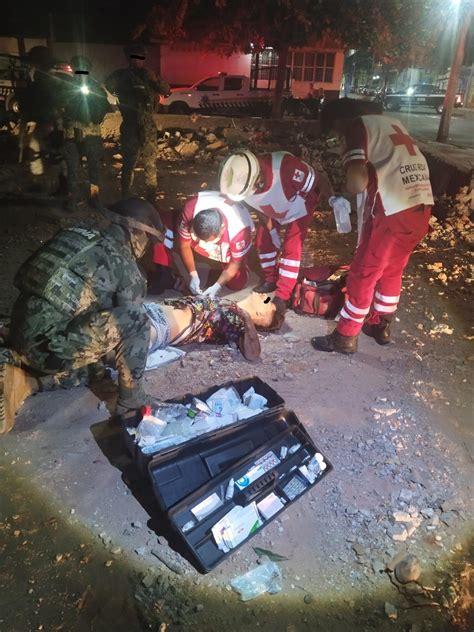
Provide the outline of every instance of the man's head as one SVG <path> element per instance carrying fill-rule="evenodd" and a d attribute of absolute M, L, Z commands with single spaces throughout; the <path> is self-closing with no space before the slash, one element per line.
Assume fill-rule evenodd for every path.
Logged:
<path fill-rule="evenodd" d="M 36 69 L 46 72 L 50 70 L 54 66 L 54 61 L 47 47 L 43 46 L 35 46 L 30 49 L 28 53 L 27 58 L 29 65 Z"/>
<path fill-rule="evenodd" d="M 149 202 L 142 198 L 132 197 L 118 202 L 111 206 L 106 214 L 112 222 L 119 224 L 126 229 L 130 237 L 130 241 L 133 253 L 137 259 L 143 257 L 149 249 L 162 240 L 163 226 L 158 211 Z"/>
<path fill-rule="evenodd" d="M 205 209 L 197 213 L 193 219 L 192 224 L 192 230 L 198 239 L 207 242 L 217 241 L 222 235 L 224 228 L 224 222 L 221 214 L 218 209 L 212 208 L 208 209 Z"/>
<path fill-rule="evenodd" d="M 322 135 L 327 135 L 333 132 L 344 133 L 351 120 L 361 116 L 373 114 L 381 114 L 383 110 L 383 106 L 378 103 L 352 99 L 350 98 L 342 98 L 325 103 L 321 111 L 320 118 L 320 127 Z"/>
<path fill-rule="evenodd" d="M 220 191 L 229 198 L 234 201 L 240 201 L 244 199 L 255 191 L 260 174 L 260 166 L 256 155 L 249 151 L 245 150 L 233 153 L 222 163 L 219 176 Z"/>
<path fill-rule="evenodd" d="M 90 72 L 92 67 L 92 63 L 90 59 L 83 55 L 72 56 L 70 63 L 75 75 L 88 75 Z"/>
<path fill-rule="evenodd" d="M 280 320 L 278 316 L 275 303 L 273 303 L 270 296 L 262 293 L 253 292 L 248 296 L 237 303 L 240 309 L 245 310 L 250 316 L 257 329 L 268 331 L 272 331 L 280 328 Z"/>
<path fill-rule="evenodd" d="M 139 68 L 143 67 L 145 62 L 146 56 L 146 51 L 145 47 L 142 43 L 138 42 L 132 42 L 124 48 L 124 52 L 127 57 L 129 61 L 129 65 L 135 68 Z"/>

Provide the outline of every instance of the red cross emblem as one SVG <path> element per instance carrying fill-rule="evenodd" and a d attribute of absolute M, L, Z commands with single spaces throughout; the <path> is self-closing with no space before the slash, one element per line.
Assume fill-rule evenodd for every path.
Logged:
<path fill-rule="evenodd" d="M 411 137 L 403 132 L 398 125 L 392 125 L 392 127 L 396 133 L 389 136 L 395 146 L 404 145 L 408 151 L 409 155 L 414 156 L 418 154 L 415 148 L 416 144 Z"/>

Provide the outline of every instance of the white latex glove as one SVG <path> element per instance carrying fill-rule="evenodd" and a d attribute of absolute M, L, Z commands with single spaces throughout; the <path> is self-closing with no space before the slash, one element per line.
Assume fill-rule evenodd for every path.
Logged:
<path fill-rule="evenodd" d="M 281 241 L 278 232 L 275 228 L 273 228 L 269 231 L 270 233 L 271 240 L 276 249 L 279 250 L 281 247 Z"/>
<path fill-rule="evenodd" d="M 203 294 L 200 285 L 200 279 L 198 274 L 197 271 L 190 272 L 189 288 L 192 294 L 197 295 Z"/>
<path fill-rule="evenodd" d="M 202 296 L 213 299 L 214 298 L 218 295 L 222 288 L 220 284 L 216 282 L 216 283 L 208 288 L 203 292 Z"/>

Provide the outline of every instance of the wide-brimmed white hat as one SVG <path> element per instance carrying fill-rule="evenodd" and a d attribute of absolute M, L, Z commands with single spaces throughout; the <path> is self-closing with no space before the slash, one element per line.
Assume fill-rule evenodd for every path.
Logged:
<path fill-rule="evenodd" d="M 230 199 L 234 201 L 240 201 L 250 194 L 254 191 L 255 183 L 260 173 L 260 167 L 257 157 L 251 151 L 243 150 L 230 155 L 223 163 L 221 167 L 219 179 L 221 193 L 225 195 Z"/>

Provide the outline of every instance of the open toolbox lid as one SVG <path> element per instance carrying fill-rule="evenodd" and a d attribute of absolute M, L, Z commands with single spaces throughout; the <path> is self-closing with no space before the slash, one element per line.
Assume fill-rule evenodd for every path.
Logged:
<path fill-rule="evenodd" d="M 216 430 L 212 430 L 208 433 L 193 438 L 186 442 L 165 448 L 156 452 L 148 453 L 144 451 L 135 443 L 134 437 L 129 431 L 137 426 L 140 420 L 136 419 L 129 425 L 122 426 L 122 434 L 126 447 L 136 464 L 139 471 L 143 476 L 147 476 L 147 467 L 151 460 L 158 455 L 165 457 L 169 454 L 173 454 L 178 449 L 190 445 L 194 445 L 207 438 L 212 438 L 217 432 L 234 428 L 239 429 L 246 427 L 262 417 L 271 410 L 281 410 L 284 405 L 284 400 L 275 390 L 257 376 L 241 380 L 228 382 L 214 386 L 200 393 L 189 393 L 181 397 L 170 399 L 165 403 L 177 403 L 185 405 L 190 403 L 194 397 L 205 401 L 214 393 L 223 388 L 234 387 L 241 398 L 248 389 L 253 387 L 258 394 L 264 396 L 267 400 L 268 410 L 249 418 L 238 421 Z"/>
<path fill-rule="evenodd" d="M 332 466 L 316 447 L 300 421 L 292 411 L 277 408 L 260 415 L 259 423 L 227 427 L 170 451 L 165 455 L 156 455 L 149 464 L 148 471 L 159 506 L 167 515 L 172 528 L 188 551 L 196 567 L 203 572 L 208 572 L 274 519 L 287 507 L 309 490 L 331 470 Z M 234 532 L 223 527 L 228 520 L 238 521 L 244 518 L 253 522 L 251 529 L 242 531 L 242 525 Z"/>

